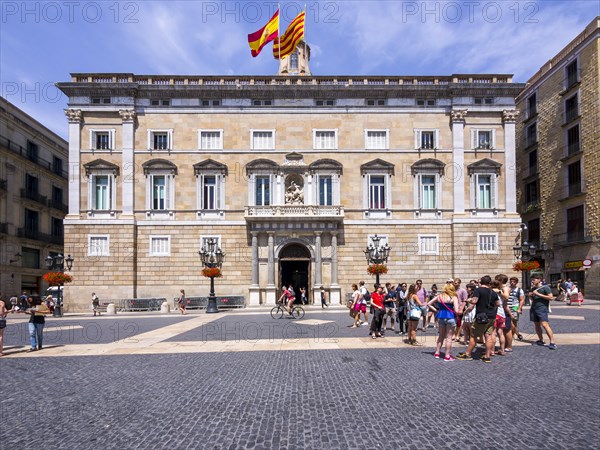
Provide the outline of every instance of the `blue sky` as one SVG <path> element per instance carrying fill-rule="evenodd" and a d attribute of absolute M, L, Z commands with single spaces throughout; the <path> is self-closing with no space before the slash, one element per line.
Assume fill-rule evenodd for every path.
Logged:
<path fill-rule="evenodd" d="M 126 72 L 138 74 L 221 74 L 234 75 L 275 74 L 279 64 L 272 58 L 270 43 L 257 58 L 251 58 L 246 36 L 263 26 L 277 8 L 277 3 L 268 1 L 45 1 L 1 1 L 0 36 L 0 79 L 2 96 L 24 110 L 59 135 L 66 137 L 67 122 L 63 112 L 67 99 L 53 86 L 56 81 L 68 81 L 70 72 Z M 525 81 L 600 14 L 600 3 L 596 0 L 538 1 L 496 1 L 474 0 L 469 2 L 449 1 L 307 1 L 306 39 L 311 47 L 311 69 L 314 75 L 419 75 L 463 73 L 514 73 L 516 81 Z M 281 2 L 281 33 L 306 2 Z"/>

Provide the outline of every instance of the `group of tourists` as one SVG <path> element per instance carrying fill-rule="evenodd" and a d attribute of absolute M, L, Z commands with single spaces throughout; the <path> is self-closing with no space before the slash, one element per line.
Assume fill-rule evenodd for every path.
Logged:
<path fill-rule="evenodd" d="M 5 299 L 0 292 L 0 357 L 4 356 L 3 349 L 3 338 L 4 330 L 7 325 L 7 317 L 9 313 L 24 313 L 30 315 L 28 328 L 31 346 L 29 352 L 37 351 L 43 349 L 43 332 L 45 324 L 45 316 L 51 313 L 50 309 L 47 305 L 48 299 L 43 300 L 37 296 L 28 296 L 24 293 L 19 299 L 13 297 L 9 299 Z"/>
<path fill-rule="evenodd" d="M 443 356 L 445 361 L 454 361 L 452 346 L 454 342 L 467 346 L 466 350 L 457 355 L 456 359 L 473 360 L 472 354 L 478 343 L 485 345 L 485 353 L 478 359 L 490 363 L 492 356 L 503 356 L 513 351 L 513 339 L 524 340 L 518 328 L 519 321 L 526 298 L 524 291 L 518 287 L 518 278 L 499 274 L 493 280 L 488 274 L 477 280 L 471 280 L 463 289 L 461 278 L 448 278 L 440 291 L 435 283 L 428 292 L 420 278 L 410 285 L 406 283 L 375 285 L 373 292 L 369 292 L 363 281 L 352 285 L 352 298 L 348 305 L 354 328 L 369 324 L 369 313 L 371 317 L 369 335 L 374 339 L 383 338 L 387 329 L 406 337 L 405 342 L 413 346 L 421 345 L 417 339 L 417 330 L 425 332 L 432 327 L 438 328 L 438 335 L 434 357 L 439 359 Z M 528 295 L 531 301 L 530 317 L 538 337 L 537 345 L 544 345 L 543 330 L 550 340 L 549 349 L 556 350 L 554 336 L 548 322 L 549 301 L 553 298 L 550 287 L 543 284 L 540 276 L 534 275 L 532 279 L 532 288 Z M 390 328 L 386 327 L 389 319 Z"/>

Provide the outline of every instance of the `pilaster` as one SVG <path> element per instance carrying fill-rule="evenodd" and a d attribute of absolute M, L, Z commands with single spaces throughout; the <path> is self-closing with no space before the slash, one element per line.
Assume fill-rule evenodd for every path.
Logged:
<path fill-rule="evenodd" d="M 453 205 L 454 213 L 461 214 L 465 213 L 465 178 L 466 174 L 464 170 L 464 130 L 465 120 L 468 110 L 465 109 L 461 110 L 452 110 L 451 113 L 453 148 Z"/>
<path fill-rule="evenodd" d="M 516 213 L 516 136 L 515 125 L 520 111 L 515 110 L 503 110 L 503 116 L 505 143 L 505 168 L 504 172 L 505 180 L 505 188 L 506 198 L 505 196 L 506 213 Z"/>
<path fill-rule="evenodd" d="M 80 166 L 81 134 L 82 111 L 78 109 L 65 109 L 64 111 L 69 123 L 69 159 L 68 182 L 68 215 L 79 218 L 80 208 Z"/>
<path fill-rule="evenodd" d="M 136 114 L 134 110 L 119 110 L 119 114 L 122 120 L 122 207 L 123 215 L 133 216 L 134 206 L 134 188 L 135 178 L 134 155 L 134 129 Z"/>

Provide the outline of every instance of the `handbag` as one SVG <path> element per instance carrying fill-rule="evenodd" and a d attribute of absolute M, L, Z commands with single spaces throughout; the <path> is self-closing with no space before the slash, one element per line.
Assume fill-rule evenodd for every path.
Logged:
<path fill-rule="evenodd" d="M 422 311 L 420 308 L 416 307 L 412 307 L 409 314 L 409 318 L 414 320 L 418 320 L 421 319 L 422 315 Z"/>
<path fill-rule="evenodd" d="M 7 325 L 6 319 L 2 318 L 0 318 L 0 329 L 6 328 L 6 324 Z"/>
<path fill-rule="evenodd" d="M 479 324 L 488 324 L 490 320 L 487 314 L 488 313 L 483 312 L 481 313 L 476 314 L 475 318 L 475 322 Z"/>

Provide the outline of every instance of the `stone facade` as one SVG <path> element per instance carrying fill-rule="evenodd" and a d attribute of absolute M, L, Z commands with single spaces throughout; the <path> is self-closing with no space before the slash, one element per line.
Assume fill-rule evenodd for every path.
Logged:
<path fill-rule="evenodd" d="M 30 294 L 43 294 L 48 286 L 41 277 L 47 272 L 44 259 L 49 255 L 55 256 L 63 252 L 63 220 L 67 211 L 68 165 L 67 142 L 37 121 L 0 96 L 0 291 L 6 296 L 18 295 L 24 291 Z"/>
<path fill-rule="evenodd" d="M 600 18 L 595 18 L 586 29 L 545 65 L 528 81 L 527 86 L 517 99 L 517 105 L 523 119 L 517 123 L 517 158 L 519 195 L 519 204 L 524 223 L 528 224 L 529 240 L 539 245 L 544 243 L 553 251 L 540 254 L 537 259 L 541 262 L 547 279 L 570 278 L 579 282 L 588 298 L 600 299 L 600 176 L 597 168 L 600 161 L 600 135 L 597 128 L 600 118 L 599 92 Z M 587 259 L 592 261 L 591 268 L 582 267 L 582 262 Z"/>
<path fill-rule="evenodd" d="M 69 98 L 70 156 L 79 174 L 71 180 L 69 214 L 65 220 L 66 245 L 77 262 L 73 270 L 75 281 L 65 292 L 65 305 L 72 310 L 86 308 L 93 290 L 103 299 L 164 296 L 172 299 L 182 287 L 189 296 L 207 295 L 209 280 L 202 277 L 199 252 L 203 237 L 217 237 L 224 252 L 223 277 L 216 280 L 217 295 L 243 295 L 249 305 L 274 303 L 282 281 L 307 286 L 311 300 L 323 285 L 333 303 L 339 303 L 360 278 L 371 283 L 363 251 L 375 233 L 392 247 L 385 283 L 422 278 L 427 286 L 453 276 L 468 280 L 486 273 L 509 273 L 514 259 L 512 249 L 520 220 L 516 210 L 515 161 L 515 97 L 524 85 L 513 83 L 509 75 L 426 77 L 318 77 L 308 76 L 244 77 L 137 76 L 130 74 L 72 74 L 72 81 L 57 84 Z"/>

